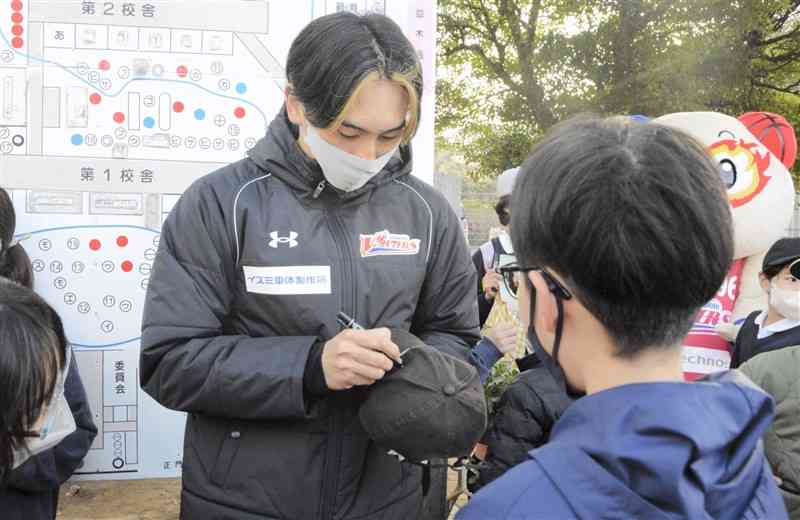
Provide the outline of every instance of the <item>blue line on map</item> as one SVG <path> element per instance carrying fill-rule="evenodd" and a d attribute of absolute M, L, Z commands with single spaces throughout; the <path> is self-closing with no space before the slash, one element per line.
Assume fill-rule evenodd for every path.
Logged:
<path fill-rule="evenodd" d="M 48 232 L 79 229 L 118 229 L 122 228 L 131 229 L 137 229 L 147 231 L 156 234 L 160 234 L 160 231 L 140 226 L 130 225 L 79 225 L 77 226 L 68 226 L 44 229 L 18 234 L 14 237 L 18 240 L 22 240 L 29 235 L 35 235 Z"/>
<path fill-rule="evenodd" d="M 116 343 L 91 345 L 75 343 L 68 340 L 69 343 L 74 347 L 84 348 L 88 349 L 103 348 L 107 348 L 119 346 L 127 344 L 132 342 L 141 340 L 141 335 L 140 337 L 134 338 Z"/>

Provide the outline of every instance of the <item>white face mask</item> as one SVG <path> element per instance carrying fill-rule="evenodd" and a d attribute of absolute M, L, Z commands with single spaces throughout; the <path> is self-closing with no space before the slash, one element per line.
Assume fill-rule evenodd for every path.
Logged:
<path fill-rule="evenodd" d="M 781 288 L 774 284 L 770 284 L 769 303 L 775 310 L 788 319 L 796 321 L 800 321 L 800 291 Z"/>
<path fill-rule="evenodd" d="M 76 427 L 72 413 L 64 394 L 65 384 L 72 357 L 71 349 L 68 346 L 66 363 L 60 374 L 52 396 L 45 409 L 45 416 L 38 437 L 32 437 L 24 439 L 25 445 L 14 450 L 14 457 L 13 468 L 18 467 L 31 457 L 41 453 L 58 445 L 62 440 L 75 431 Z"/>
<path fill-rule="evenodd" d="M 389 152 L 373 160 L 367 160 L 351 154 L 327 142 L 310 123 L 306 128 L 305 141 L 321 168 L 327 181 L 335 187 L 346 192 L 354 191 L 362 187 L 373 177 L 379 174 L 395 153 L 399 145 Z"/>
<path fill-rule="evenodd" d="M 504 250 L 510 255 L 514 254 L 513 244 L 510 237 L 506 230 L 498 234 L 498 238 Z"/>

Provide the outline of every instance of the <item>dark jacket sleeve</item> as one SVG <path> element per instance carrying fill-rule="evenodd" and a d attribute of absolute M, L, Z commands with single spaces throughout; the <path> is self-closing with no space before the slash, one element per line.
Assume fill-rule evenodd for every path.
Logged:
<path fill-rule="evenodd" d="M 410 331 L 419 337 L 427 344 L 467 361 L 469 350 L 480 338 L 479 332 L 478 313 L 475 291 L 477 274 L 470 258 L 468 246 L 459 222 L 455 214 L 446 202 L 442 198 L 438 219 L 434 220 L 435 231 L 426 276 Z"/>
<path fill-rule="evenodd" d="M 486 458 L 480 466 L 478 479 L 473 492 L 498 478 L 512 467 L 526 460 L 529 451 L 538 447 L 545 443 L 549 430 L 545 410 L 539 397 L 523 384 L 512 384 L 501 398 L 491 425 L 484 437 L 484 441 L 487 446 Z"/>
<path fill-rule="evenodd" d="M 76 423 L 76 430 L 54 448 L 41 453 L 29 459 L 10 474 L 9 487 L 30 493 L 40 493 L 56 489 L 69 478 L 80 465 L 89 450 L 98 430 L 94 422 L 85 391 L 76 364 L 73 360 L 65 382 L 64 393 Z"/>
<path fill-rule="evenodd" d="M 503 356 L 489 337 L 483 337 L 470 351 L 469 355 L 471 363 L 478 371 L 481 384 L 485 384 L 491 373 L 493 367 Z"/>
<path fill-rule="evenodd" d="M 221 202 L 210 186 L 200 181 L 185 192 L 165 222 L 149 285 L 144 309 L 140 366 L 142 388 L 160 403 L 170 409 L 244 419 L 303 418 L 307 417 L 303 389 L 303 377 L 308 355 L 318 337 L 254 337 L 224 334 L 224 325 L 230 313 L 236 280 L 235 241 L 221 209 Z"/>
<path fill-rule="evenodd" d="M 472 256 L 472 261 L 477 274 L 477 298 L 479 314 L 479 325 L 482 328 L 486 321 L 493 305 L 494 301 L 486 299 L 482 284 L 482 280 L 486 273 L 483 257 L 480 248 Z"/>

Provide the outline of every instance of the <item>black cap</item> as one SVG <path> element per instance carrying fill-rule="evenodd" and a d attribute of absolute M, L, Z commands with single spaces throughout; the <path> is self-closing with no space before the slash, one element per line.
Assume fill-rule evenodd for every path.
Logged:
<path fill-rule="evenodd" d="M 447 458 L 468 455 L 486 430 L 487 412 L 483 389 L 476 369 L 469 364 L 426 345 L 417 337 L 403 330 L 392 329 L 392 340 L 403 351 L 403 366 L 392 371 L 369 388 L 366 398 L 359 410 L 360 421 L 370 438 L 383 447 L 397 452 L 411 461 L 422 461 L 434 458 Z"/>
<path fill-rule="evenodd" d="M 782 238 L 775 243 L 767 252 L 762 265 L 762 273 L 772 267 L 783 266 L 792 262 L 800 257 L 800 238 Z"/>

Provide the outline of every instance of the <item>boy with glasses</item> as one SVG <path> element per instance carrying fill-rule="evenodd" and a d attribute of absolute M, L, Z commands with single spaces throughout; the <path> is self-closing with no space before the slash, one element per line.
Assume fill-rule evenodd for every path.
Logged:
<path fill-rule="evenodd" d="M 479 492 L 457 518 L 461 519 L 591 519 L 598 518 L 675 519 L 693 518 L 736 519 L 786 519 L 786 513 L 759 439 L 773 417 L 773 401 L 736 371 L 716 373 L 695 384 L 682 381 L 681 344 L 698 309 L 715 295 L 732 260 L 733 249 L 730 210 L 718 170 L 701 145 L 684 133 L 658 124 L 632 122 L 617 118 L 573 120 L 557 127 L 544 137 L 523 166 L 514 191 L 511 233 L 519 265 L 504 269 L 518 274 L 520 319 L 528 326 L 529 341 L 551 373 L 563 375 L 569 393 L 584 396 L 573 403 L 555 425 L 547 445 L 530 453 L 529 458 Z"/>

